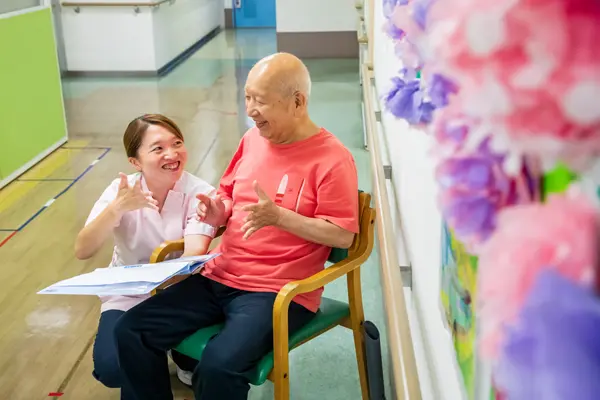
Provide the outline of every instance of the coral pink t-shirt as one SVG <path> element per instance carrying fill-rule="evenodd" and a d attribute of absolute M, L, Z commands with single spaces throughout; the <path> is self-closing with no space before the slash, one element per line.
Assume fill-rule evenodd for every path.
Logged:
<path fill-rule="evenodd" d="M 278 292 L 283 286 L 291 281 L 304 279 L 322 270 L 332 248 L 314 243 L 272 226 L 261 228 L 247 240 L 243 239 L 242 225 L 247 213 L 241 210 L 243 206 L 256 203 L 259 199 L 252 185 L 255 180 L 270 198 L 279 205 L 309 218 L 321 218 L 353 233 L 358 233 L 358 183 L 356 167 L 352 155 L 336 137 L 324 129 L 310 138 L 290 144 L 276 145 L 261 137 L 257 128 L 251 128 L 244 136 L 221 180 L 218 190 L 222 197 L 233 201 L 232 213 L 220 243 L 214 251 L 223 254 L 205 265 L 202 275 L 228 286 L 247 291 Z M 318 311 L 323 288 L 298 296 L 293 300 L 312 311 Z"/>

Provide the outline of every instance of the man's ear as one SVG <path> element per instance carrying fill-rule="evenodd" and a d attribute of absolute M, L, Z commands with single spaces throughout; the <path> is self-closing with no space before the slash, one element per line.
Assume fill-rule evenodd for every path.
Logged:
<path fill-rule="evenodd" d="M 302 93 L 298 91 L 297 90 L 294 94 L 295 105 L 297 109 L 298 108 L 299 108 L 306 105 L 306 96 Z"/>
<path fill-rule="evenodd" d="M 139 172 L 143 171 L 142 170 L 141 165 L 138 160 L 134 157 L 129 157 L 128 160 L 131 165 Z"/>

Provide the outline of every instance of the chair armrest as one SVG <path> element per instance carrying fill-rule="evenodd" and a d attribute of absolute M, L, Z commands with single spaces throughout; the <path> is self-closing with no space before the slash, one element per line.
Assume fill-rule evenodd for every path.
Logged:
<path fill-rule="evenodd" d="M 149 261 L 151 263 L 156 263 L 164 261 L 168 255 L 175 252 L 184 251 L 185 245 L 184 239 L 181 239 L 173 241 L 165 241 L 153 251 Z M 153 291 L 152 290 L 152 295 L 156 294 L 156 292 L 174 284 L 178 283 L 187 278 L 189 276 L 178 276 L 173 277 L 162 284 Z M 225 230 L 225 227 L 221 227 L 216 233 L 215 238 L 221 236 Z"/>
<path fill-rule="evenodd" d="M 175 252 L 180 251 L 184 251 L 184 239 L 180 239 L 173 241 L 166 241 L 164 242 L 154 250 L 150 258 L 150 263 L 155 263 L 164 261 L 169 254 Z M 218 228 L 215 238 L 219 237 L 225 232 L 225 227 Z"/>
<path fill-rule="evenodd" d="M 330 283 L 339 278 L 344 276 L 361 265 L 364 262 L 358 258 L 346 259 L 334 264 L 327 268 L 307 278 L 301 280 L 289 282 L 279 291 L 278 296 L 291 296 L 292 298 L 299 294 L 305 293 L 313 291 Z"/>
<path fill-rule="evenodd" d="M 366 208 L 362 211 L 361 224 L 361 240 L 353 245 L 350 251 L 349 257 L 305 279 L 290 282 L 284 286 L 278 293 L 275 300 L 273 308 L 274 352 L 275 358 L 280 362 L 285 361 L 283 355 L 288 353 L 288 316 L 289 306 L 294 297 L 299 294 L 313 291 L 343 276 L 360 267 L 368 258 L 371 254 L 374 242 L 374 228 L 375 210 L 368 208 L 368 201 Z M 287 361 L 283 368 L 287 374 Z M 277 371 L 278 374 L 283 371 Z"/>
<path fill-rule="evenodd" d="M 180 239 L 173 241 L 166 241 L 164 242 L 154 250 L 150 258 L 150 263 L 156 263 L 164 261 L 168 255 L 174 252 L 180 251 L 184 251 L 184 239 Z"/>

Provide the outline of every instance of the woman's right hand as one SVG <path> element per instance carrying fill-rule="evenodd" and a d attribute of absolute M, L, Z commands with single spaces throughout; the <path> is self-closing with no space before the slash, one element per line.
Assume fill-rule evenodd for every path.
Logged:
<path fill-rule="evenodd" d="M 115 210 L 121 215 L 127 212 L 143 208 L 150 208 L 158 211 L 158 201 L 153 198 L 151 192 L 143 191 L 141 185 L 141 177 L 137 179 L 133 187 L 129 186 L 128 180 L 126 175 L 120 172 L 120 182 L 117 196 L 114 202 Z"/>

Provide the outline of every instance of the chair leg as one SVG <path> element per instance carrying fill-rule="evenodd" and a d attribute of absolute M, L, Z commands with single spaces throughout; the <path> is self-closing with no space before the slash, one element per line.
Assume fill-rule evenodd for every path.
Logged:
<path fill-rule="evenodd" d="M 369 391 L 367 373 L 366 355 L 364 337 L 362 333 L 362 324 L 364 321 L 364 313 L 362 301 L 360 274 L 360 268 L 356 268 L 347 275 L 350 313 L 351 324 L 353 333 L 359 377 L 361 387 L 362 399 L 369 400 Z"/>
<path fill-rule="evenodd" d="M 289 373 L 275 373 L 274 380 L 274 400 L 289 400 L 290 396 L 289 379 Z"/>
<path fill-rule="evenodd" d="M 274 396 L 275 400 L 289 400 L 290 395 L 289 378 L 289 349 L 288 316 L 289 301 L 283 300 L 279 295 L 275 302 L 273 312 L 273 330 L 274 352 L 274 358 L 273 379 L 275 392 Z"/>

